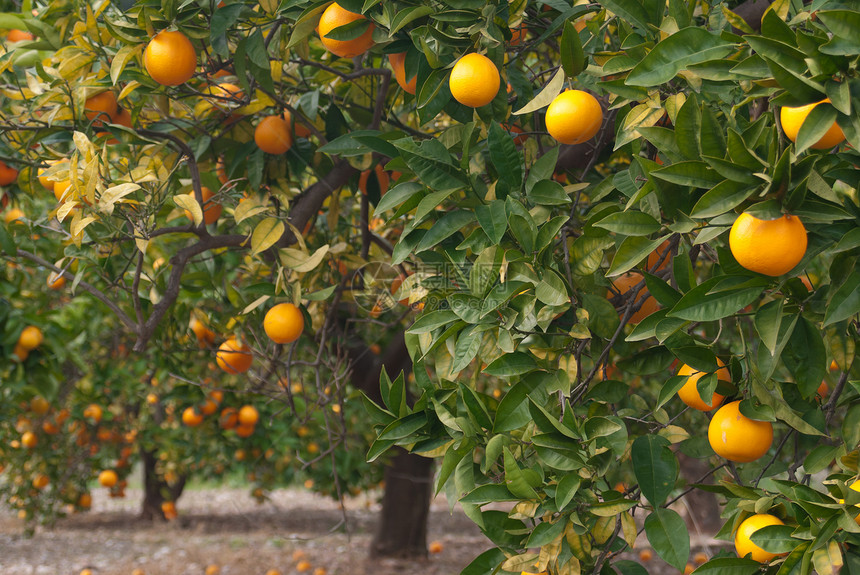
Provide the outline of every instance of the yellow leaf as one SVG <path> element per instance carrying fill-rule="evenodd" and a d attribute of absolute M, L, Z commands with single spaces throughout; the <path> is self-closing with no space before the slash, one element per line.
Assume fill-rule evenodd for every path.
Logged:
<path fill-rule="evenodd" d="M 92 216 L 88 216 L 79 220 L 73 221 L 71 228 L 71 233 L 75 236 L 81 234 L 88 225 L 94 222 L 97 218 Z"/>
<path fill-rule="evenodd" d="M 267 206 L 261 206 L 257 200 L 253 198 L 249 198 L 241 201 L 234 211 L 234 219 L 237 224 L 257 214 L 267 211 Z"/>
<path fill-rule="evenodd" d="M 637 529 L 634 518 L 630 514 L 625 512 L 620 515 L 622 530 L 622 535 L 625 541 L 631 549 L 633 548 L 637 537 Z"/>
<path fill-rule="evenodd" d="M 73 135 L 73 140 L 79 153 L 86 158 L 92 157 L 94 150 L 93 144 L 83 132 L 75 131 Z"/>
<path fill-rule="evenodd" d="M 111 63 L 110 73 L 112 84 L 116 85 L 118 79 L 130 60 L 134 58 L 143 48 L 144 44 L 137 44 L 135 45 L 124 45 L 117 53 L 114 57 Z"/>
<path fill-rule="evenodd" d="M 285 228 L 284 222 L 276 218 L 267 218 L 259 223 L 253 231 L 251 239 L 251 255 L 255 255 L 272 247 L 283 235 Z"/>
<path fill-rule="evenodd" d="M 557 571 L 558 575 L 581 575 L 581 565 L 579 560 L 573 555 L 564 565 L 559 566 Z"/>
<path fill-rule="evenodd" d="M 123 183 L 109 188 L 100 195 L 98 206 L 100 210 L 108 214 L 112 214 L 116 202 L 137 190 L 140 189 L 140 185 L 136 183 Z"/>
<path fill-rule="evenodd" d="M 328 252 L 330 246 L 324 245 L 311 255 L 301 251 L 290 248 L 285 248 L 280 250 L 280 258 L 283 265 L 301 273 L 309 272 L 318 266 Z"/>
<path fill-rule="evenodd" d="M 669 440 L 672 444 L 679 443 L 689 438 L 690 434 L 684 429 L 678 426 L 670 425 L 660 430 L 657 434 Z"/>
<path fill-rule="evenodd" d="M 515 572 L 527 570 L 534 567 L 538 557 L 538 554 L 529 552 L 523 554 L 514 556 L 507 559 L 502 565 L 502 570 Z"/>
<path fill-rule="evenodd" d="M 76 209 L 78 205 L 77 201 L 67 201 L 61 205 L 57 212 L 56 218 L 57 216 L 58 221 L 63 222 L 68 215 L 74 210 Z"/>
<path fill-rule="evenodd" d="M 118 97 L 118 101 L 122 102 L 121 101 L 138 88 L 141 84 L 136 81 L 131 81 L 122 89 Z"/>
<path fill-rule="evenodd" d="M 173 200 L 176 205 L 190 213 L 195 226 L 200 224 L 203 219 L 203 213 L 201 207 L 192 194 L 181 194 L 174 196 Z"/>
<path fill-rule="evenodd" d="M 243 310 L 240 315 L 244 315 L 249 313 L 267 301 L 271 297 L 268 295 L 263 295 L 247 306 Z"/>
<path fill-rule="evenodd" d="M 135 238 L 135 242 L 137 247 L 141 252 L 141 253 L 145 255 L 148 248 L 149 242 L 150 240 L 142 238 Z"/>

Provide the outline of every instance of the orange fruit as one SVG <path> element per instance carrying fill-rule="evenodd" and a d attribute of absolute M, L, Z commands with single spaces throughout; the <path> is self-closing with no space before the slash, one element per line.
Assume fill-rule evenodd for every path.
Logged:
<path fill-rule="evenodd" d="M 773 428 L 771 422 L 752 420 L 741 414 L 739 409 L 740 401 L 734 401 L 723 406 L 715 413 L 708 427 L 708 439 L 713 450 L 720 456 L 733 462 L 751 462 L 763 456 L 769 449 L 773 440 Z"/>
<path fill-rule="evenodd" d="M 521 23 L 520 25 L 512 29 L 511 30 L 512 36 L 509 42 L 509 46 L 517 46 L 521 44 L 527 33 L 527 29 L 526 25 Z"/>
<path fill-rule="evenodd" d="M 49 168 L 43 168 L 39 167 L 37 171 L 38 180 L 42 186 L 51 191 L 53 191 L 55 182 L 53 180 L 49 180 L 42 175 Z M 59 163 L 67 162 L 69 161 L 64 159 L 57 161 L 48 161 L 47 163 L 50 167 Z"/>
<path fill-rule="evenodd" d="M 568 90 L 558 95 L 550 104 L 546 112 L 545 121 L 548 132 L 556 140 L 565 144 L 580 144 L 592 139 L 599 131 L 603 121 L 603 113 L 601 105 L 593 95 L 580 90 Z"/>
<path fill-rule="evenodd" d="M 807 248 L 807 235 L 804 225 L 797 217 L 786 215 L 773 220 L 761 220 L 747 213 L 742 213 L 735 221 L 730 231 L 729 242 L 732 254 L 741 266 L 751 271 L 775 277 L 790 272 L 803 258 Z"/>
<path fill-rule="evenodd" d="M 203 348 L 212 346 L 215 340 L 216 334 L 201 321 L 195 317 L 193 315 L 190 320 L 189 327 L 196 337 L 198 342 L 199 347 Z"/>
<path fill-rule="evenodd" d="M 10 42 L 31 41 L 35 39 L 35 36 L 31 33 L 23 30 L 15 29 L 10 29 L 7 35 L 7 41 Z"/>
<path fill-rule="evenodd" d="M 684 575 L 691 575 L 695 569 L 694 565 L 690 563 L 687 563 L 684 568 L 684 572 L 683 570 Z"/>
<path fill-rule="evenodd" d="M 654 298 L 648 293 L 646 288 L 643 287 L 639 292 L 636 298 L 636 305 L 643 302 L 639 310 L 632 314 L 628 323 L 637 323 L 657 310 L 659 306 Z M 614 280 L 613 284 L 618 291 L 624 296 L 633 287 L 642 282 L 643 278 L 641 274 L 634 272 L 629 272 Z M 612 291 L 607 291 L 607 298 L 612 298 L 614 295 Z M 621 309 L 618 314 L 621 315 Z"/>
<path fill-rule="evenodd" d="M 217 411 L 217 405 L 214 401 L 207 399 L 200 406 L 200 412 L 202 416 L 206 416 L 211 415 Z"/>
<path fill-rule="evenodd" d="M 25 218 L 25 213 L 21 210 L 17 208 L 13 208 L 6 212 L 4 216 L 4 220 L 6 224 L 9 224 Z"/>
<path fill-rule="evenodd" d="M 229 430 L 235 428 L 238 424 L 238 414 L 236 408 L 230 407 L 225 408 L 221 411 L 219 424 L 222 429 Z"/>
<path fill-rule="evenodd" d="M 497 67 L 490 59 L 483 55 L 475 53 L 470 53 L 461 57 L 453 67 L 449 79 L 449 86 L 453 97 L 461 104 L 475 108 L 487 105 L 493 100 L 498 92 L 501 80 Z"/>
<path fill-rule="evenodd" d="M 175 503 L 171 501 L 164 501 L 161 506 L 162 512 L 166 520 L 172 520 L 178 518 L 178 513 L 175 507 Z"/>
<path fill-rule="evenodd" d="M 860 492 L 860 480 L 858 480 L 849 485 L 849 489 Z M 860 524 L 860 514 L 854 517 L 856 523 Z M 845 504 L 845 499 L 839 499 L 839 504 Z M 860 504 L 856 504 L 855 507 L 860 508 Z"/>
<path fill-rule="evenodd" d="M 313 572 L 313 575 L 327 575 L 327 572 L 325 568 L 321 567 L 317 567 Z"/>
<path fill-rule="evenodd" d="M 665 270 L 672 264 L 672 254 L 670 248 L 670 241 L 667 239 L 657 247 L 654 251 L 649 254 L 646 265 L 649 272 L 653 269 L 655 273 Z"/>
<path fill-rule="evenodd" d="M 815 103 L 797 107 L 787 107 L 785 106 L 780 109 L 780 123 L 787 138 L 793 142 L 796 142 L 799 131 L 804 122 L 813 109 L 818 105 L 822 103 L 831 103 L 829 98 Z M 841 143 L 845 138 L 844 134 L 838 124 L 834 121 L 832 125 L 828 130 L 811 148 L 816 149 L 829 149 L 834 147 Z"/>
<path fill-rule="evenodd" d="M 442 543 L 438 541 L 435 541 L 430 543 L 429 548 L 429 552 L 432 554 L 437 554 L 442 552 L 444 547 Z"/>
<path fill-rule="evenodd" d="M 197 65 L 197 55 L 192 42 L 180 31 L 161 31 L 151 39 L 144 52 L 144 61 L 146 69 L 151 78 L 160 84 L 167 86 L 174 86 L 182 84 L 189 80 L 193 75 Z"/>
<path fill-rule="evenodd" d="M 816 394 L 819 397 L 823 399 L 828 395 L 829 391 L 829 387 L 826 381 L 822 380 L 822 381 L 817 389 Z"/>
<path fill-rule="evenodd" d="M 55 272 L 51 272 L 48 276 L 47 281 L 47 285 L 49 289 L 54 290 L 59 290 L 63 288 L 66 282 L 66 280 L 64 276 Z"/>
<path fill-rule="evenodd" d="M 218 565 L 212 564 L 207 566 L 205 571 L 205 575 L 218 575 L 219 572 L 220 574 L 220 568 Z"/>
<path fill-rule="evenodd" d="M 219 367 L 226 372 L 232 374 L 244 373 L 249 369 L 252 363 L 253 357 L 248 346 L 235 337 L 231 337 L 221 344 L 216 354 L 216 361 Z"/>
<path fill-rule="evenodd" d="M 640 551 L 639 556 L 640 561 L 646 562 L 650 561 L 653 557 L 653 552 L 649 549 L 642 549 L 644 550 Z"/>
<path fill-rule="evenodd" d="M 100 126 L 106 123 L 111 123 L 113 118 L 117 113 L 118 108 L 116 96 L 112 91 L 108 90 L 91 97 L 87 98 L 84 106 L 87 119 L 93 122 L 93 126 Z"/>
<path fill-rule="evenodd" d="M 312 566 L 310 562 L 306 560 L 302 560 L 298 562 L 296 566 L 296 570 L 300 572 L 304 572 L 309 570 L 313 567 Z"/>
<path fill-rule="evenodd" d="M 282 303 L 275 306 L 268 311 L 264 319 L 263 326 L 266 333 L 273 342 L 280 344 L 285 344 L 292 343 L 300 337 L 304 328 L 304 318 L 300 309 L 292 303 Z"/>
<path fill-rule="evenodd" d="M 30 402 L 30 410 L 39 415 L 43 415 L 47 413 L 50 408 L 50 404 L 44 397 L 40 396 L 35 396 Z"/>
<path fill-rule="evenodd" d="M 694 562 L 699 565 L 703 564 L 708 561 L 708 555 L 702 552 L 699 552 L 695 554 L 694 558 Z"/>
<path fill-rule="evenodd" d="M 32 431 L 27 431 L 22 434 L 21 439 L 21 443 L 24 447 L 31 448 L 35 448 L 38 444 L 38 438 Z"/>
<path fill-rule="evenodd" d="M 221 205 L 212 199 L 215 195 L 209 188 L 203 186 L 201 189 L 201 194 L 203 201 L 202 210 L 203 208 L 203 220 L 206 225 L 210 225 L 216 222 L 219 218 L 223 209 Z M 192 219 L 192 214 L 188 210 L 184 210 L 187 218 Z M 189 196 L 196 199 L 193 189 L 189 194 Z"/>
<path fill-rule="evenodd" d="M 106 488 L 110 488 L 117 484 L 118 480 L 118 477 L 115 471 L 108 469 L 100 472 L 98 478 L 99 484 Z"/>
<path fill-rule="evenodd" d="M 246 405 L 241 407 L 238 413 L 238 421 L 240 425 L 253 426 L 259 421 L 259 412 L 254 406 Z"/>
<path fill-rule="evenodd" d="M 78 506 L 84 509 L 89 509 L 92 504 L 92 496 L 88 493 L 84 493 L 80 495 L 77 501 Z"/>
<path fill-rule="evenodd" d="M 367 19 L 363 15 L 346 10 L 335 2 L 326 8 L 321 17 L 317 28 L 321 42 L 328 51 L 340 57 L 351 58 L 363 54 L 373 46 L 373 31 L 375 26 L 371 21 L 365 32 L 358 37 L 350 40 L 336 40 L 326 37 L 330 32 L 335 29 L 361 19 Z"/>
<path fill-rule="evenodd" d="M 187 407 L 183 412 L 182 417 L 182 421 L 186 426 L 191 427 L 197 427 L 202 423 L 204 419 L 203 415 L 199 413 L 194 407 Z"/>
<path fill-rule="evenodd" d="M 705 402 L 698 392 L 697 385 L 698 380 L 706 373 L 697 370 L 685 364 L 678 371 L 678 376 L 688 376 L 687 380 L 683 386 L 677 393 L 682 402 L 692 408 L 701 411 L 710 411 L 721 405 L 724 399 L 724 396 L 715 392 L 710 402 Z M 731 377 L 729 372 L 724 363 L 718 357 L 717 362 L 721 367 L 716 372 L 719 380 L 731 382 Z"/>
<path fill-rule="evenodd" d="M 415 96 L 417 84 L 417 74 L 412 76 L 407 83 L 405 67 L 406 52 L 399 53 L 389 54 L 388 55 L 389 62 L 394 72 L 396 81 L 404 91 Z"/>
<path fill-rule="evenodd" d="M 260 149 L 267 153 L 278 155 L 286 153 L 292 145 L 292 136 L 289 123 L 281 116 L 269 116 L 260 121 L 255 130 L 254 135 L 255 142 Z"/>
<path fill-rule="evenodd" d="M 832 360 L 830 365 L 829 366 L 829 370 L 831 371 L 835 371 L 840 369 L 839 366 L 835 360 Z"/>
<path fill-rule="evenodd" d="M 385 194 L 388 190 L 390 180 L 388 175 L 379 163 L 374 167 L 374 171 L 381 196 Z M 370 170 L 366 170 L 361 173 L 359 181 L 359 188 L 363 195 L 367 195 L 367 188 L 368 182 L 371 172 Z"/>
<path fill-rule="evenodd" d="M 36 475 L 32 481 L 33 487 L 40 490 L 48 486 L 50 480 L 48 476 L 40 473 Z"/>
<path fill-rule="evenodd" d="M 101 421 L 103 413 L 102 409 L 99 405 L 95 404 L 90 404 L 83 410 L 83 416 L 85 419 L 89 419 L 98 424 Z"/>
<path fill-rule="evenodd" d="M 235 428 L 237 436 L 242 438 L 246 438 L 253 434 L 256 426 L 240 424 Z"/>
<path fill-rule="evenodd" d="M 43 341 L 43 335 L 40 329 L 34 326 L 26 326 L 20 335 L 18 341 L 18 345 L 30 351 L 38 347 Z"/>
<path fill-rule="evenodd" d="M 18 170 L 9 166 L 5 162 L 0 161 L 0 186 L 7 186 L 13 183 L 17 180 Z"/>
<path fill-rule="evenodd" d="M 753 560 L 760 562 L 767 562 L 778 555 L 766 551 L 751 541 L 752 534 L 761 528 L 774 525 L 784 525 L 783 521 L 771 514 L 754 514 L 743 521 L 738 528 L 734 540 L 736 551 L 739 557 L 746 557 L 749 553 Z"/>
<path fill-rule="evenodd" d="M 266 575 L 281 575 L 281 572 L 276 569 L 269 569 L 268 571 L 267 569 Z"/>

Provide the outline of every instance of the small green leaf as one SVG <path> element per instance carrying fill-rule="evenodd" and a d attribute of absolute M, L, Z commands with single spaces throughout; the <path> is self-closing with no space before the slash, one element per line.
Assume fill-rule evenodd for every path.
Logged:
<path fill-rule="evenodd" d="M 574 78 L 580 74 L 585 68 L 586 60 L 580 37 L 572 21 L 568 20 L 564 25 L 560 43 L 560 49 L 562 66 L 566 74 L 569 78 Z"/>
<path fill-rule="evenodd" d="M 634 473 L 642 493 L 653 506 L 661 505 L 666 499 L 673 489 L 680 469 L 676 456 L 671 450 L 669 440 L 657 435 L 644 435 L 637 438 L 633 443 L 631 454 Z"/>
<path fill-rule="evenodd" d="M 657 508 L 645 520 L 644 525 L 647 538 L 658 555 L 669 564 L 679 570 L 683 570 L 689 558 L 690 550 L 690 536 L 684 520 L 674 510 Z"/>

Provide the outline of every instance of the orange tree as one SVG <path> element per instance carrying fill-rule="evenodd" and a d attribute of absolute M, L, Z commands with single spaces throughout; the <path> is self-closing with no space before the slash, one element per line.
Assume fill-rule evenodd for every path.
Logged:
<path fill-rule="evenodd" d="M 17 43 L 3 56 L 3 160 L 19 170 L 0 239 L 5 259 L 65 277 L 69 290 L 121 326 L 134 356 L 159 365 L 187 332 L 189 315 L 207 312 L 213 333 L 191 325 L 222 387 L 270 393 L 273 419 L 314 416 L 332 442 L 300 458 L 305 469 L 322 460 L 345 461 L 346 406 L 366 407 L 378 429 L 368 460 L 390 455 L 401 472 L 388 475 L 380 552 L 423 548 L 423 531 L 396 530 L 398 508 L 415 524 L 426 518 L 431 457 L 442 460 L 434 487 L 460 504 L 497 547 L 480 556 L 466 572 L 640 570 L 619 557 L 642 529 L 658 555 L 680 570 L 689 560 L 690 534 L 675 505 L 702 490 L 716 493 L 724 504 L 721 538 L 736 538 L 739 557 L 724 552 L 698 569 L 742 574 L 761 570 L 833 573 L 842 566 L 858 571 L 856 516 L 860 403 L 852 375 L 858 306 L 856 148 L 860 143 L 856 78 L 860 13 L 848 2 L 749 2 L 734 4 L 608 0 L 600 2 L 344 2 L 265 2 L 93 4 L 65 2 L 27 6 L 26 17 L 5 15 L 4 26 L 29 28 L 38 38 Z M 290 302 L 302 309 L 303 329 L 264 320 L 274 305 Z M 24 355 L 17 332 L 4 338 L 4 354 L 13 365 Z M 680 478 L 680 457 L 702 461 L 701 476 Z M 172 375 L 203 384 L 206 362 Z M 295 383 L 309 391 L 310 401 L 296 402 Z M 366 343 L 384 342 L 378 358 Z"/>

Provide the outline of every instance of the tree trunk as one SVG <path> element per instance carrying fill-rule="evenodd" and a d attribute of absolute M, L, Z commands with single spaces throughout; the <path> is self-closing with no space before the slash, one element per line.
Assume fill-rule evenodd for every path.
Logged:
<path fill-rule="evenodd" d="M 142 505 L 140 519 L 151 521 L 158 519 L 165 520 L 162 504 L 167 500 L 165 496 L 169 497 L 171 501 L 176 501 L 183 493 L 186 478 L 183 474 L 173 486 L 167 483 L 156 473 L 156 466 L 158 459 L 156 450 L 148 450 L 141 448 L 141 459 L 143 466 L 143 475 L 144 499 Z"/>
<path fill-rule="evenodd" d="M 427 525 L 432 494 L 432 482 L 433 460 L 406 452 L 402 448 L 397 448 L 397 453 L 385 471 L 385 489 L 380 520 L 371 547 L 371 555 L 375 557 L 379 556 L 405 558 L 427 557 Z"/>
<path fill-rule="evenodd" d="M 432 495 L 433 460 L 409 453 L 398 447 L 385 472 L 385 488 L 380 519 L 370 550 L 371 556 L 378 557 L 414 558 L 427 556 L 427 523 Z M 364 347 L 350 350 L 353 373 L 353 385 L 365 392 L 374 402 L 381 403 L 379 379 L 383 366 L 392 380 L 402 371 L 406 377 L 411 371 L 412 365 L 402 332 L 392 339 L 380 361 Z"/>

